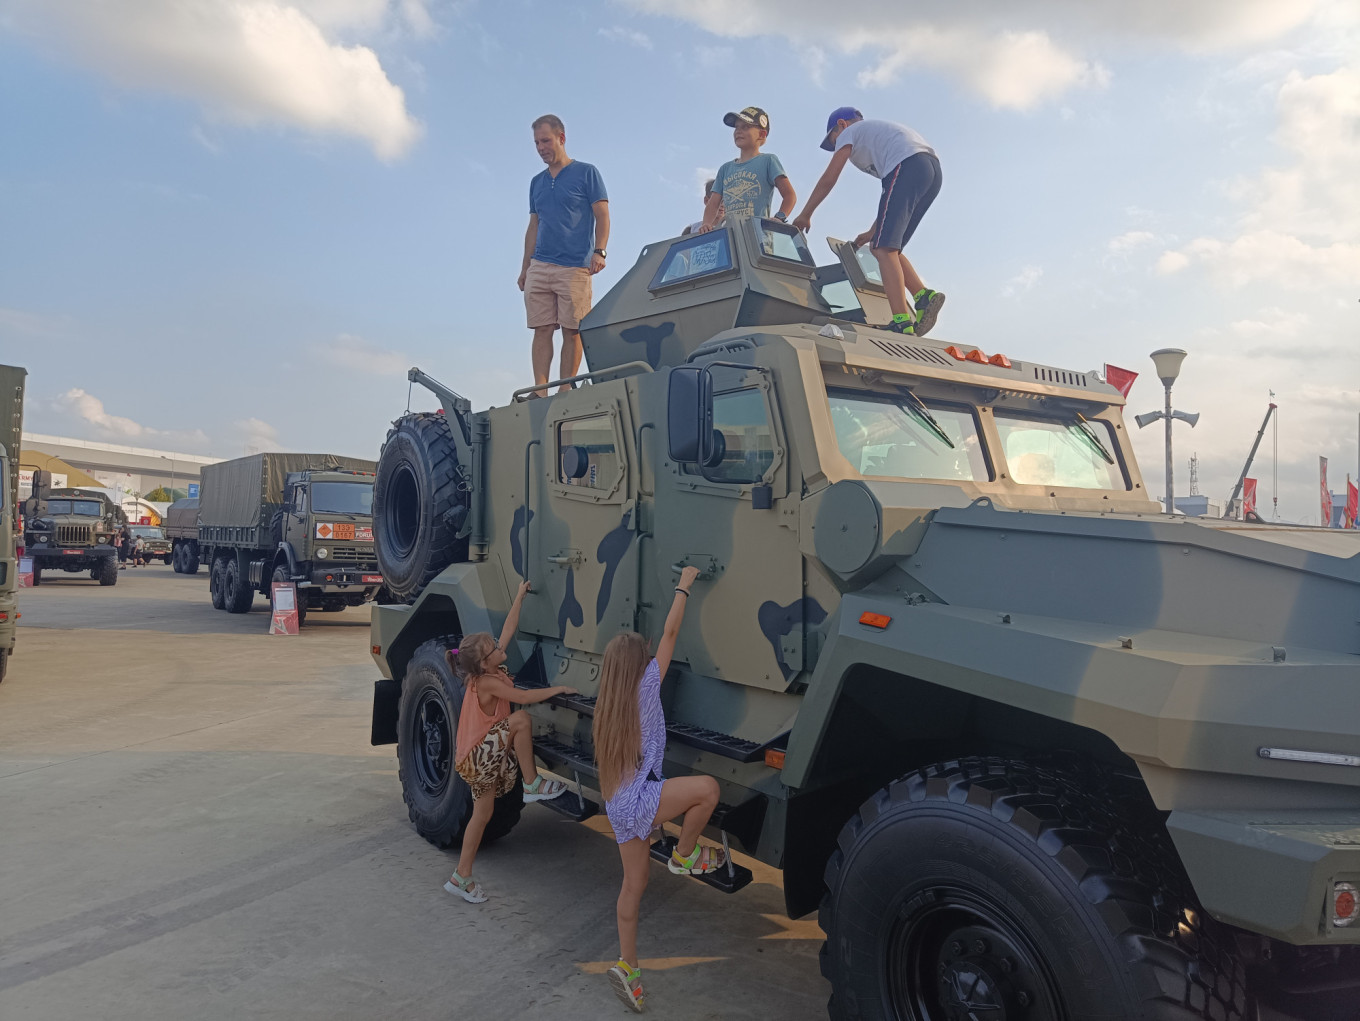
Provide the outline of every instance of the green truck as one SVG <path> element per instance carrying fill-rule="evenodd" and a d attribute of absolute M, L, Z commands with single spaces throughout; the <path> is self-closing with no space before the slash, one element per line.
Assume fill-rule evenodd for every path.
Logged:
<path fill-rule="evenodd" d="M 683 566 L 701 568 L 662 697 L 668 722 L 667 775 L 711 774 L 723 792 L 710 835 L 782 871 L 787 911 L 795 917 L 820 909 L 831 1018 L 919 1021 L 1353 1019 L 1360 1015 L 1360 533 L 1166 517 L 1149 497 L 1124 423 L 1124 397 L 1095 373 L 1022 360 L 1016 352 L 888 332 L 885 294 L 868 253 L 832 240 L 833 262 L 817 266 L 801 233 L 774 220 L 732 219 L 716 232 L 654 243 L 581 323 L 589 370 L 571 391 L 473 413 L 469 402 L 417 369 L 410 376 L 440 397 L 439 413 L 408 413 L 395 423 L 380 454 L 374 501 L 378 561 L 397 603 L 372 608 L 373 743 L 395 742 L 403 796 L 417 831 L 441 847 L 458 841 L 471 801 L 450 760 L 463 690 L 443 656 L 466 632 L 499 630 L 519 580 L 531 580 L 510 662 L 521 685 L 568 685 L 582 693 L 531 706 L 536 756 L 575 789 L 548 805 L 581 819 L 598 809 L 591 725 L 603 646 L 622 629 L 656 637 Z M 520 817 L 518 789 L 498 803 L 488 833 L 505 834 Z M 704 880 L 732 892 L 751 877 L 737 865 Z"/>
<path fill-rule="evenodd" d="M 0 682 L 4 679 L 16 642 L 18 612 L 17 603 L 18 569 L 17 546 L 19 539 L 17 502 L 19 459 L 26 370 L 19 367 L 0 365 Z"/>
<path fill-rule="evenodd" d="M 199 497 L 182 497 L 167 508 L 162 527 L 172 546 L 170 563 L 176 573 L 197 574 L 200 565 L 198 543 L 198 519 Z"/>
<path fill-rule="evenodd" d="M 36 587 L 58 571 L 70 574 L 85 573 L 102 587 L 115 586 L 120 575 L 114 536 L 126 521 L 125 513 L 102 491 L 77 487 L 50 489 L 48 471 L 35 471 L 33 475 L 33 493 L 24 503 L 26 556 L 32 559 L 32 583 Z"/>
<path fill-rule="evenodd" d="M 197 544 L 189 562 L 196 567 L 198 559 L 209 565 L 209 587 L 213 607 L 235 613 L 249 612 L 257 592 L 269 598 L 272 582 L 293 582 L 297 584 L 300 622 L 308 610 L 337 611 L 372 600 L 382 584 L 374 553 L 371 511 L 375 461 L 329 454 L 261 453 L 202 467 L 197 513 Z"/>

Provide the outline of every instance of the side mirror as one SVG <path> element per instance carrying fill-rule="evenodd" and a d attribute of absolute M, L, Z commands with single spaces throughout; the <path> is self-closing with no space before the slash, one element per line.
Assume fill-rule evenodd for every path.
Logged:
<path fill-rule="evenodd" d="M 695 464 L 706 461 L 712 450 L 713 416 L 711 378 L 707 370 L 689 366 L 681 366 L 671 370 L 668 382 L 667 433 L 669 458 L 679 464 Z"/>
<path fill-rule="evenodd" d="M 34 470 L 32 478 L 32 486 L 31 495 L 44 502 L 50 496 L 51 484 L 51 473 L 44 470 Z"/>

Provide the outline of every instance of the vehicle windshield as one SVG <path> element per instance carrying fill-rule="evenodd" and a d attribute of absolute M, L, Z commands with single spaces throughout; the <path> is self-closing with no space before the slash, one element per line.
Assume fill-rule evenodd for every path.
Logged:
<path fill-rule="evenodd" d="M 1018 484 L 1090 489 L 1125 490 L 1129 487 L 1119 463 L 1111 453 L 1118 448 L 1110 424 L 1101 420 L 1086 420 L 1074 412 L 1069 418 L 1042 417 L 997 410 L 994 417 L 1012 480 Z"/>
<path fill-rule="evenodd" d="M 92 500 L 48 499 L 47 504 L 47 511 L 49 515 L 56 516 L 67 515 L 97 517 L 101 516 L 101 505 L 99 501 Z"/>
<path fill-rule="evenodd" d="M 908 397 L 832 390 L 828 397 L 839 450 L 861 475 L 913 479 L 962 480 L 989 480 L 991 476 L 982 447 L 974 414 L 968 406 L 932 401 L 921 401 L 928 418 L 912 405 Z"/>
<path fill-rule="evenodd" d="M 166 537 L 162 528 L 155 526 L 131 526 L 131 531 L 134 536 L 153 539 L 163 539 Z"/>
<path fill-rule="evenodd" d="M 311 508 L 314 513 L 323 513 L 369 515 L 372 511 L 373 486 L 372 482 L 359 482 L 314 482 L 311 486 Z"/>

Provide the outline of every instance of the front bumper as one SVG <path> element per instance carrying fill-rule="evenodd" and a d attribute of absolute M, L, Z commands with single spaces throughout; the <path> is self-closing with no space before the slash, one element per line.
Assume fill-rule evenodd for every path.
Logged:
<path fill-rule="evenodd" d="M 71 565 L 74 570 L 83 564 L 88 565 L 116 555 L 116 549 L 110 545 L 98 545 L 90 547 L 61 547 L 48 544 L 28 547 L 25 552 L 25 557 L 30 557 L 45 568 Z"/>
<path fill-rule="evenodd" d="M 1360 918 L 1343 927 L 1333 924 L 1332 900 L 1336 882 L 1360 885 L 1360 809 L 1172 811 L 1166 824 L 1203 907 L 1221 921 L 1295 945 L 1360 945 Z"/>
<path fill-rule="evenodd" d="M 383 579 L 376 566 L 366 568 L 361 565 L 337 566 L 321 568 L 313 568 L 307 581 L 299 587 L 319 589 L 324 592 L 351 593 L 357 589 L 376 591 Z"/>

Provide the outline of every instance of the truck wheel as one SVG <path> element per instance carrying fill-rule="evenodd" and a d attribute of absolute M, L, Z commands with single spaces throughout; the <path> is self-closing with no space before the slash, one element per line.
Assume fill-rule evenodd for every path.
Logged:
<path fill-rule="evenodd" d="M 7 668 L 10 657 L 12 654 L 12 650 L 0 650 L 0 681 L 2 683 L 7 672 Z"/>
<path fill-rule="evenodd" d="M 380 455 L 374 486 L 373 515 L 376 554 L 384 583 L 398 601 L 411 602 L 436 575 L 450 564 L 467 558 L 467 541 L 456 537 L 468 513 L 469 500 L 448 419 L 442 415 L 420 413 L 403 416 L 388 433 Z"/>
<path fill-rule="evenodd" d="M 110 586 L 117 584 L 119 576 L 119 568 L 115 557 L 104 557 L 98 569 L 98 578 L 100 586 Z"/>
<path fill-rule="evenodd" d="M 296 596 L 296 604 L 299 628 L 305 623 L 307 609 L 306 596 L 302 590 L 298 590 Z M 290 581 L 289 573 L 286 564 L 279 564 L 273 571 L 271 578 L 272 582 L 285 583 Z M 272 588 L 271 590 L 271 609 L 272 607 Z"/>
<path fill-rule="evenodd" d="M 197 551 L 195 547 L 189 547 L 185 559 L 185 566 L 184 573 L 189 574 L 196 574 L 199 569 L 200 563 Z"/>
<path fill-rule="evenodd" d="M 237 614 L 249 612 L 253 603 L 254 591 L 240 569 L 239 561 L 234 557 L 229 557 L 226 562 L 223 585 L 223 594 L 226 611 Z"/>
<path fill-rule="evenodd" d="M 833 985 L 832 1018 L 937 1021 L 958 1018 L 1105 1018 L 1111 1021 L 1238 1021 L 1250 1017 L 1245 972 L 1229 935 L 1200 909 L 1160 818 L 1142 790 L 1129 791 L 1093 768 L 1082 772 L 1042 769 L 1024 762 L 974 758 L 927 767 L 877 792 L 843 828 L 826 870 L 827 888 L 819 920 L 827 936 L 822 969 Z"/>
<path fill-rule="evenodd" d="M 172 566 L 175 573 L 183 573 L 184 561 L 183 553 L 185 548 L 181 545 L 177 545 L 173 547 L 172 562 Z"/>
<path fill-rule="evenodd" d="M 398 712 L 398 749 L 399 775 L 410 818 L 419 834 L 439 848 L 448 847 L 459 839 L 473 808 L 470 790 L 453 767 L 454 742 L 464 689 L 445 659 L 445 652 L 454 646 L 451 640 L 443 638 L 427 641 L 416 649 L 403 680 Z M 484 843 L 505 835 L 518 823 L 523 806 L 521 783 L 513 791 L 497 800 L 483 838 Z"/>
<path fill-rule="evenodd" d="M 41 584 L 42 576 L 42 572 L 40 564 L 35 560 L 33 564 L 32 575 L 32 586 L 37 587 Z"/>
<path fill-rule="evenodd" d="M 96 567 L 90 570 L 90 576 L 91 580 L 98 580 L 100 577 L 100 569 L 97 565 Z"/>
<path fill-rule="evenodd" d="M 226 601 L 224 592 L 226 564 L 225 558 L 219 557 L 213 560 L 210 569 L 209 582 L 210 594 L 212 605 L 215 609 L 222 610 L 226 608 Z"/>

